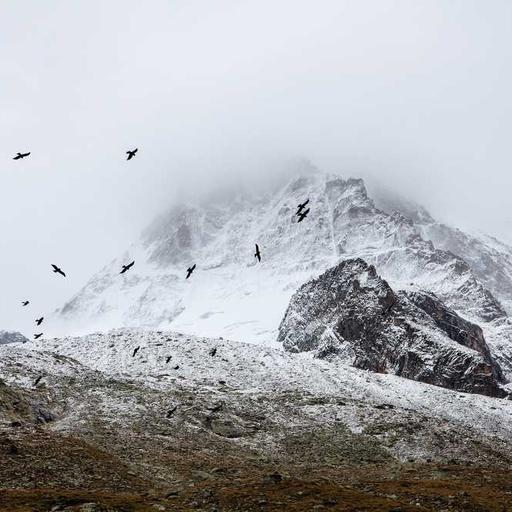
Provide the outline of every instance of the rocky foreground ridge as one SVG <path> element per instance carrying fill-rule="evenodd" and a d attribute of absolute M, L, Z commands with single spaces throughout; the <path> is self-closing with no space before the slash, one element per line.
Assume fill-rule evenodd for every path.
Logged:
<path fill-rule="evenodd" d="M 399 510 L 405 512 L 504 511 L 510 503 L 510 471 L 512 467 L 512 400 L 459 392 L 387 374 L 379 374 L 355 368 L 336 358 L 331 361 L 315 358 L 312 353 L 292 353 L 251 344 L 158 331 L 116 330 L 108 333 L 72 338 L 51 339 L 0 345 L 0 511 L 132 512 L 175 511 L 229 512 L 338 510 L 346 512 Z"/>

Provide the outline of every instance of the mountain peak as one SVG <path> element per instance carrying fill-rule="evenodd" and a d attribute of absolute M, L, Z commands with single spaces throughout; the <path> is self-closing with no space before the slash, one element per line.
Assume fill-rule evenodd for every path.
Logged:
<path fill-rule="evenodd" d="M 423 228 L 400 212 L 387 213 L 376 206 L 362 179 L 348 178 L 322 172 L 309 166 L 263 193 L 244 193 L 220 194 L 215 199 L 177 205 L 153 222 L 127 251 L 92 278 L 78 294 L 61 309 L 57 334 L 71 332 L 75 334 L 116 327 L 170 328 L 205 336 L 220 336 L 260 343 L 275 343 L 279 325 L 293 292 L 304 283 L 344 260 L 361 258 L 370 265 L 396 290 L 423 290 L 436 294 L 443 303 L 465 317 L 487 322 L 506 315 L 500 304 L 475 273 L 472 266 L 457 253 L 439 249 L 436 243 L 424 235 Z M 303 222 L 298 223 L 297 206 L 309 199 L 310 212 Z M 138 263 L 129 273 L 119 276 L 120 265 L 134 260 Z M 198 266 L 193 276 L 185 281 L 186 268 L 194 264 Z M 254 256 L 256 242 L 260 248 L 262 259 L 259 263 Z"/>

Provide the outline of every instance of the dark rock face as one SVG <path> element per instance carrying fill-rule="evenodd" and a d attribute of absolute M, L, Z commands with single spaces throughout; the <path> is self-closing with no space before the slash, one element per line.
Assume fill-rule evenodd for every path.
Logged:
<path fill-rule="evenodd" d="M 479 326 L 468 321 L 459 316 L 456 312 L 444 305 L 440 299 L 433 294 L 421 291 L 400 291 L 399 294 L 408 299 L 414 304 L 425 312 L 433 319 L 437 326 L 445 332 L 449 338 L 482 354 L 486 361 L 490 363 L 492 359 L 481 328 Z"/>
<path fill-rule="evenodd" d="M 318 357 L 344 357 L 357 367 L 383 373 L 392 373 L 404 377 L 462 391 L 498 396 L 506 395 L 499 385 L 504 380 L 500 368 L 492 359 L 480 328 L 461 318 L 433 295 L 421 293 L 394 292 L 385 280 L 378 276 L 374 267 L 359 259 L 345 261 L 330 269 L 318 278 L 303 285 L 293 296 L 280 327 L 278 340 L 284 344 L 285 349 L 293 352 L 316 351 Z"/>

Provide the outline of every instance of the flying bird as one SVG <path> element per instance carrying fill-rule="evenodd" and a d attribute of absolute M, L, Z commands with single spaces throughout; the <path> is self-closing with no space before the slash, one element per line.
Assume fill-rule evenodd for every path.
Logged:
<path fill-rule="evenodd" d="M 139 346 L 135 348 L 133 352 L 132 357 L 136 357 L 135 356 L 139 350 L 140 348 L 140 346 Z"/>
<path fill-rule="evenodd" d="M 53 270 L 54 273 L 58 273 L 65 277 L 66 277 L 66 275 L 59 267 L 54 264 L 52 264 Z"/>
<path fill-rule="evenodd" d="M 187 274 L 186 279 L 188 279 L 191 275 L 195 269 L 196 268 L 196 264 L 192 265 L 194 266 L 188 268 L 187 270 Z"/>
<path fill-rule="evenodd" d="M 126 151 L 126 154 L 128 154 L 127 160 L 131 160 L 136 154 L 138 150 L 138 148 L 135 149 L 131 151 Z"/>
<path fill-rule="evenodd" d="M 299 220 L 298 218 L 298 223 L 299 223 L 305 219 L 310 211 L 309 207 L 308 209 L 303 212 L 299 214 L 298 213 Z"/>
<path fill-rule="evenodd" d="M 166 364 L 168 364 L 172 358 L 172 356 L 167 356 L 166 360 Z"/>
<path fill-rule="evenodd" d="M 166 418 L 170 418 L 177 409 L 178 407 L 178 405 L 175 405 L 172 409 L 168 410 L 168 412 L 166 414 Z"/>
<path fill-rule="evenodd" d="M 121 274 L 125 273 L 126 272 L 134 265 L 135 261 L 132 261 L 130 264 L 126 265 L 122 265 L 122 269 L 120 273 Z"/>
<path fill-rule="evenodd" d="M 28 305 L 28 304 L 31 302 L 27 300 L 22 302 L 22 306 L 24 306 L 24 307 Z"/>
<path fill-rule="evenodd" d="M 217 348 L 216 347 L 212 348 L 209 352 L 209 355 L 213 357 L 214 356 L 215 356 L 217 352 Z"/>
<path fill-rule="evenodd" d="M 257 261 L 261 262 L 261 255 L 258 244 L 255 244 L 256 250 L 255 254 L 253 255 L 259 260 Z"/>
<path fill-rule="evenodd" d="M 31 154 L 30 152 L 24 153 L 22 153 L 18 152 L 17 155 L 12 159 L 17 160 L 22 159 L 30 155 Z"/>
<path fill-rule="evenodd" d="M 40 317 L 40 318 L 35 320 L 35 321 L 38 326 L 41 325 L 42 321 L 43 323 L 44 317 Z"/>
<path fill-rule="evenodd" d="M 296 215 L 299 215 L 309 202 L 309 198 L 303 203 L 298 205 L 298 209 Z"/>
<path fill-rule="evenodd" d="M 38 385 L 41 380 L 42 380 L 43 376 L 38 376 L 33 385 L 35 388 Z"/>
<path fill-rule="evenodd" d="M 39 339 L 42 335 L 43 337 L 43 333 L 38 333 L 40 334 L 34 334 L 34 339 Z"/>

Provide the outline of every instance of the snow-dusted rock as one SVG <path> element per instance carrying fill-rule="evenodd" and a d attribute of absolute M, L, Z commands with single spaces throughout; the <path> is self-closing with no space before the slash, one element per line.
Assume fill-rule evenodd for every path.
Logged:
<path fill-rule="evenodd" d="M 154 429 L 153 442 L 157 442 L 166 423 L 171 421 L 170 433 L 181 443 L 187 430 L 195 439 L 206 429 L 197 427 L 220 403 L 224 404 L 214 417 L 232 421 L 232 411 L 243 410 L 264 415 L 270 423 L 247 446 L 258 447 L 268 454 L 270 439 L 303 429 L 330 428 L 341 423 L 357 435 L 372 430 L 372 424 L 381 432 L 384 425 L 401 438 L 400 442 L 388 444 L 385 438 L 377 437 L 396 456 L 403 460 L 411 456 L 447 460 L 453 457 L 469 460 L 482 454 L 482 443 L 512 442 L 512 401 L 475 394 L 463 393 L 387 374 L 379 374 L 356 368 L 337 358 L 329 361 L 313 357 L 312 352 L 292 353 L 278 349 L 222 339 L 202 338 L 174 332 L 121 329 L 85 336 L 30 341 L 26 344 L 0 346 L 0 378 L 7 384 L 23 390 L 33 390 L 36 379 L 42 376 L 41 387 L 51 390 L 54 402 L 57 397 L 64 403 L 55 412 L 58 418 L 51 428 L 67 433 L 84 433 L 89 440 L 98 419 L 107 423 L 109 432 L 112 428 L 138 428 L 143 418 L 144 432 Z M 453 445 L 455 438 L 464 444 L 469 439 L 479 440 L 473 451 Z M 405 431 L 411 424 L 424 426 L 411 437 Z M 178 405 L 170 421 L 166 417 L 166 412 Z"/>
<path fill-rule="evenodd" d="M 512 462 L 512 401 L 482 395 L 463 393 L 387 374 L 378 374 L 350 366 L 339 360 L 328 361 L 312 357 L 312 353 L 296 353 L 235 341 L 195 337 L 172 332 L 122 329 L 75 338 L 47 339 L 0 346 L 0 430 L 2 462 L 0 472 L 4 488 L 15 490 L 4 510 L 15 510 L 21 495 L 25 503 L 35 487 L 33 509 L 39 509 L 43 489 L 46 502 L 61 508 L 69 488 L 73 491 L 66 508 L 75 507 L 80 490 L 84 509 L 94 495 L 96 503 L 110 509 L 115 496 L 130 509 L 132 496 L 148 496 L 148 510 L 152 510 L 160 488 L 166 497 L 164 508 L 190 510 L 191 498 L 187 490 L 195 493 L 204 510 L 219 509 L 219 490 L 248 489 L 234 509 L 262 509 L 260 481 L 279 500 L 273 508 L 286 509 L 288 503 L 304 505 L 305 494 L 297 492 L 302 478 L 307 484 L 307 495 L 318 497 L 312 482 L 328 483 L 326 496 L 334 496 L 332 481 L 350 490 L 346 500 L 359 499 L 362 486 L 377 487 L 368 507 L 381 502 L 382 492 L 396 492 L 388 484 L 395 480 L 404 493 L 402 509 L 412 508 L 410 488 L 402 482 L 426 481 L 425 491 L 413 490 L 416 496 L 441 511 L 437 494 L 432 502 L 432 485 L 453 490 L 453 481 L 460 480 L 461 495 L 468 488 L 466 479 L 476 473 L 474 490 L 495 471 L 505 487 Z M 285 502 L 274 494 L 279 475 L 283 475 L 283 488 L 293 490 Z M 441 506 L 451 510 L 454 506 L 452 493 Z M 301 509 L 314 510 L 321 501 L 310 501 Z M 467 510 L 465 493 L 456 509 Z M 394 498 L 384 510 L 395 508 Z M 121 501 L 121 490 L 131 501 Z M 353 477 L 366 474 L 364 482 Z M 506 506 L 506 492 L 501 502 Z"/>
<path fill-rule="evenodd" d="M 10 331 L 0 330 L 0 344 L 19 343 L 25 343 L 29 340 L 25 336 L 18 332 L 14 331 Z"/>
<path fill-rule="evenodd" d="M 480 328 L 464 320 L 442 303 L 437 297 L 423 293 L 395 293 L 386 281 L 377 274 L 375 268 L 361 259 L 344 261 L 302 286 L 293 296 L 280 327 L 279 340 L 289 352 L 315 351 L 320 358 L 336 354 L 348 359 L 354 366 L 382 373 L 391 373 L 408 378 L 454 389 L 497 396 L 505 395 L 500 385 L 504 380 L 499 366 L 493 361 Z"/>

